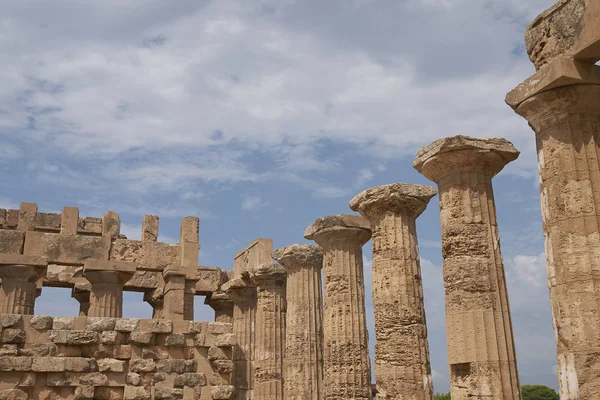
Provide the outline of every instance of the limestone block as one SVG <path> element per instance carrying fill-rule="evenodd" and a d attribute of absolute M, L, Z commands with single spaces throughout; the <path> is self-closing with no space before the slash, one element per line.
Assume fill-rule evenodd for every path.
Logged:
<path fill-rule="evenodd" d="M 137 270 L 134 274 L 132 278 L 127 281 L 125 285 L 125 288 L 130 290 L 135 289 L 155 289 L 164 286 L 164 281 L 162 277 L 162 273 L 158 271 Z"/>
<path fill-rule="evenodd" d="M 2 343 L 9 343 L 20 344 L 25 343 L 26 335 L 25 330 L 21 329 L 5 328 L 2 332 Z"/>
<path fill-rule="evenodd" d="M 184 334 L 171 334 L 166 336 L 165 342 L 165 346 L 170 347 L 185 347 L 186 345 L 186 339 Z"/>
<path fill-rule="evenodd" d="M 93 331 L 98 332 L 109 331 L 114 330 L 117 319 L 113 318 L 101 317 L 88 317 L 86 321 L 86 325 L 85 330 Z"/>
<path fill-rule="evenodd" d="M 107 237 L 113 240 L 117 239 L 120 233 L 120 219 L 118 214 L 112 211 L 108 211 L 104 216 L 102 224 L 102 236 Z"/>
<path fill-rule="evenodd" d="M 182 221 L 180 233 L 180 243 L 199 243 L 199 218 L 191 216 L 185 216 Z"/>
<path fill-rule="evenodd" d="M 199 333 L 203 332 L 207 330 L 207 324 L 206 322 L 196 321 L 189 321 L 188 326 L 188 327 L 189 332 L 195 333 Z"/>
<path fill-rule="evenodd" d="M 49 337 L 50 341 L 51 341 L 56 344 L 66 344 L 68 340 L 68 335 L 70 331 L 66 330 L 52 330 L 50 333 Z"/>
<path fill-rule="evenodd" d="M 108 382 L 108 378 L 105 374 L 98 372 L 91 372 L 93 373 L 82 374 L 79 379 L 79 383 L 82 385 L 99 386 L 106 386 Z"/>
<path fill-rule="evenodd" d="M 19 382 L 18 386 L 23 387 L 32 387 L 36 385 L 36 375 L 37 374 L 29 372 L 31 373 L 24 373 L 19 381 Z"/>
<path fill-rule="evenodd" d="M 24 391 L 20 389 L 1 389 L 0 392 L 0 400 L 25 400 L 29 399 L 29 398 L 28 394 Z"/>
<path fill-rule="evenodd" d="M 82 276 L 83 267 L 80 265 L 76 266 L 70 265 L 63 265 L 49 264 L 47 272 L 45 278 L 45 285 L 48 286 L 58 286 L 56 287 L 71 286 L 75 282 L 82 280 L 81 276 Z"/>
<path fill-rule="evenodd" d="M 15 327 L 21 326 L 23 319 L 21 315 L 15 314 L 0 314 L 0 327 L 2 328 Z"/>
<path fill-rule="evenodd" d="M 94 234 L 98 235 L 102 235 L 102 224 L 103 222 L 101 218 L 93 217 L 85 217 L 79 218 L 78 225 L 78 233 Z"/>
<path fill-rule="evenodd" d="M 5 228 L 6 222 L 6 209 L 1 209 L 0 207 L 0 229 L 8 229 L 8 227 Z"/>
<path fill-rule="evenodd" d="M 197 347 L 205 347 L 206 343 L 206 338 L 204 333 L 199 333 L 194 336 L 194 345 Z"/>
<path fill-rule="evenodd" d="M 5 228 L 3 229 L 17 229 L 19 218 L 19 210 L 11 209 L 7 209 L 6 212 Z"/>
<path fill-rule="evenodd" d="M 140 345 L 147 345 L 151 343 L 153 336 L 153 332 L 135 331 L 130 334 L 129 342 L 133 344 Z"/>
<path fill-rule="evenodd" d="M 62 212 L 60 226 L 60 234 L 66 235 L 73 236 L 77 234 L 79 219 L 79 209 L 75 207 L 64 207 Z"/>
<path fill-rule="evenodd" d="M 23 253 L 23 251 L 25 240 L 25 232 L 8 230 L 0 230 L 0 253 L 21 254 Z"/>
<path fill-rule="evenodd" d="M 129 364 L 129 370 L 132 372 L 141 373 L 156 372 L 156 364 L 154 360 L 142 359 L 132 359 Z"/>
<path fill-rule="evenodd" d="M 142 228 L 142 235 L 141 237 L 142 241 L 152 241 L 156 242 L 159 234 L 159 217 L 155 215 L 144 215 L 143 219 Z"/>
<path fill-rule="evenodd" d="M 170 320 L 153 320 L 151 321 L 150 322 L 150 331 L 154 333 L 171 333 L 173 328 L 172 327 L 172 321 Z"/>
<path fill-rule="evenodd" d="M 75 400 L 91 400 L 96 399 L 95 395 L 94 386 L 90 386 L 86 385 L 87 386 L 79 386 L 75 389 L 74 396 Z"/>
<path fill-rule="evenodd" d="M 185 373 L 175 377 L 174 386 L 177 387 L 182 387 L 186 386 L 191 387 L 206 386 L 206 378 L 204 373 Z"/>
<path fill-rule="evenodd" d="M 208 325 L 208 333 L 216 335 L 227 333 L 231 333 L 233 329 L 232 325 L 231 323 L 215 322 L 209 322 Z"/>
<path fill-rule="evenodd" d="M 49 316 L 47 316 L 35 315 L 30 319 L 29 324 L 31 327 L 37 330 L 48 330 L 53 328 L 53 318 Z"/>
<path fill-rule="evenodd" d="M 139 325 L 139 319 L 128 319 L 122 318 L 116 320 L 115 330 L 121 332 L 133 332 L 137 330 Z"/>
<path fill-rule="evenodd" d="M 123 395 L 124 389 L 121 385 L 121 387 L 95 387 L 94 394 L 94 399 L 99 400 L 123 400 Z"/>
<path fill-rule="evenodd" d="M 237 253 L 234 258 L 234 264 L 233 273 L 235 276 L 239 276 L 248 271 L 249 267 L 271 262 L 271 256 L 273 244 L 272 239 L 259 238 L 255 240 L 243 250 Z"/>
<path fill-rule="evenodd" d="M 209 349 L 208 354 L 208 358 L 210 361 L 219 360 L 225 360 L 229 359 L 229 358 L 224 351 L 220 348 L 215 346 L 211 346 Z"/>
<path fill-rule="evenodd" d="M 46 386 L 53 387 L 75 386 L 79 385 L 80 378 L 81 374 L 79 373 L 68 372 L 64 372 L 54 373 L 50 372 L 46 374 Z"/>
<path fill-rule="evenodd" d="M 129 240 L 123 239 L 116 239 L 110 250 L 110 259 L 113 260 L 135 262 L 139 264 L 139 269 L 143 269 L 161 271 L 166 267 L 171 266 L 180 266 L 180 247 L 177 245 L 171 245 L 159 242 Z"/>
<path fill-rule="evenodd" d="M 142 350 L 142 358 L 146 359 L 161 360 L 165 360 L 170 358 L 169 353 L 167 349 L 162 346 L 153 346 L 151 347 L 144 347 Z"/>
<path fill-rule="evenodd" d="M 233 386 L 229 385 L 222 385 L 220 386 L 213 386 L 211 389 L 211 398 L 214 400 L 226 400 L 233 399 L 234 394 L 235 390 Z"/>
<path fill-rule="evenodd" d="M 222 347 L 230 347 L 235 345 L 236 344 L 235 337 L 232 333 L 225 333 L 218 335 L 215 340 L 215 346 Z"/>
<path fill-rule="evenodd" d="M 124 360 L 131 359 L 132 355 L 132 347 L 129 345 L 116 345 L 118 346 L 114 346 L 113 352 L 113 356 L 114 358 Z"/>
<path fill-rule="evenodd" d="M 154 399 L 159 400 L 169 400 L 184 399 L 184 393 L 182 389 L 178 389 L 161 386 L 155 386 L 155 394 Z"/>
<path fill-rule="evenodd" d="M 98 342 L 99 336 L 98 332 L 91 331 L 71 330 L 73 331 L 68 331 L 67 342 L 68 345 L 80 345 L 93 344 Z"/>
<path fill-rule="evenodd" d="M 18 357 L 2 356 L 0 359 L 0 371 L 6 371 L 4 372 L 13 371 L 30 371 L 32 366 L 33 359 L 30 357 Z"/>
<path fill-rule="evenodd" d="M 58 356 L 58 347 L 54 344 L 38 343 L 34 343 L 32 344 L 26 344 L 18 350 L 18 355 L 22 356 L 31 357 L 35 357 Z"/>
<path fill-rule="evenodd" d="M 118 332 L 114 331 L 106 331 L 101 333 L 101 335 L 100 340 L 102 344 L 111 345 L 112 345 L 116 344 L 118 335 Z"/>
<path fill-rule="evenodd" d="M 130 372 L 126 374 L 126 380 L 127 384 L 132 386 L 136 386 L 140 385 L 141 381 L 141 377 L 139 374 Z"/>
<path fill-rule="evenodd" d="M 47 257 L 49 263 L 58 263 L 82 265 L 86 259 L 98 259 L 107 260 L 110 248 L 110 239 L 101 237 L 85 236 L 69 236 L 57 234 L 47 233 L 39 235 L 26 235 L 25 247 L 24 254 L 37 255 Z M 41 254 L 37 254 L 40 250 L 41 248 Z"/>
<path fill-rule="evenodd" d="M 15 356 L 20 355 L 19 353 L 19 349 L 17 344 L 4 344 L 0 346 L 0 356 Z"/>
<path fill-rule="evenodd" d="M 36 216 L 35 225 L 35 229 L 48 232 L 49 231 L 60 232 L 62 215 L 54 213 L 42 213 L 38 212 Z"/>
<path fill-rule="evenodd" d="M 162 359 L 157 364 L 157 369 L 162 372 L 168 373 L 172 373 L 181 374 L 185 372 L 186 367 L 185 360 L 173 359 Z"/>
<path fill-rule="evenodd" d="M 18 224 L 17 229 L 22 232 L 29 231 L 33 231 L 35 228 L 35 221 L 38 208 L 36 204 L 32 203 L 21 203 L 18 218 Z"/>
<path fill-rule="evenodd" d="M 61 372 L 65 371 L 65 357 L 34 357 L 32 363 L 31 370 L 35 372 Z"/>
<path fill-rule="evenodd" d="M 125 368 L 125 361 L 109 358 L 105 358 L 97 360 L 99 372 L 124 372 Z"/>
<path fill-rule="evenodd" d="M 221 374 L 229 374 L 233 373 L 234 367 L 233 361 L 229 360 L 215 360 L 211 362 L 211 366 L 213 367 L 215 371 Z"/>

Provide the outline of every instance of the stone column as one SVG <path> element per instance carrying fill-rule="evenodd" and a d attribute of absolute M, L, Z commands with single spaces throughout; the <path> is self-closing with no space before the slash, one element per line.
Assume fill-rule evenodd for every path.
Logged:
<path fill-rule="evenodd" d="M 233 385 L 236 389 L 235 400 L 249 400 L 254 399 L 254 375 L 255 321 L 257 296 L 255 288 L 247 280 L 240 277 L 229 281 L 222 286 L 222 290 L 231 296 L 234 305 L 233 318 L 233 332 L 236 339 L 236 344 L 233 350 L 233 360 L 234 366 Z"/>
<path fill-rule="evenodd" d="M 194 307 L 195 285 L 196 281 L 191 279 L 191 273 L 185 271 L 180 268 L 168 268 L 163 271 L 163 275 L 165 282 L 163 302 L 163 318 L 174 320 L 193 320 L 194 312 Z"/>
<path fill-rule="evenodd" d="M 350 201 L 351 209 L 359 212 L 370 221 L 372 232 L 373 253 L 372 264 L 372 293 L 374 306 L 376 339 L 375 348 L 375 376 L 377 385 L 378 399 L 433 399 L 433 393 L 420 264 L 417 241 L 416 219 L 425 209 L 429 201 L 437 192 L 434 187 L 399 183 L 389 185 L 379 186 L 363 191 Z"/>
<path fill-rule="evenodd" d="M 322 286 L 321 271 L 323 263 L 323 253 L 321 247 L 314 245 L 293 245 L 274 250 L 273 256 L 287 271 L 286 297 L 287 303 L 285 353 L 284 393 L 286 400 L 321 400 L 323 396 L 323 337 Z"/>
<path fill-rule="evenodd" d="M 206 297 L 205 304 L 209 305 L 215 312 L 215 322 L 232 323 L 233 319 L 233 301 L 231 296 L 225 292 L 221 291 L 217 291 Z"/>
<path fill-rule="evenodd" d="M 123 288 L 125 284 L 135 273 L 136 267 L 135 263 L 89 259 L 85 261 L 83 275 L 91 284 L 90 304 L 88 314 L 89 317 L 111 317 L 122 318 Z"/>
<path fill-rule="evenodd" d="M 80 307 L 79 316 L 87 316 L 89 311 L 90 303 L 91 289 L 91 285 L 88 283 L 76 283 L 72 291 L 71 297 L 75 299 L 80 303 Z"/>
<path fill-rule="evenodd" d="M 324 399 L 353 399 L 372 400 L 370 360 L 368 350 L 368 333 L 366 327 L 362 247 L 371 237 L 369 222 L 361 216 L 340 214 L 317 219 L 304 233 L 305 238 L 316 241 L 323 249 L 324 255 L 323 263 L 325 284 L 324 301 Z"/>
<path fill-rule="evenodd" d="M 144 292 L 143 300 L 149 303 L 153 310 L 152 319 L 163 319 L 164 299 L 164 286 L 156 289 L 149 291 Z"/>
<path fill-rule="evenodd" d="M 550 296 L 558 355 L 558 377 L 561 400 L 600 399 L 600 290 L 600 66 L 594 65 L 600 58 L 600 2 L 591 0 L 586 1 L 564 0 L 543 13 L 526 30 L 526 48 L 537 72 L 509 93 L 505 100 L 517 113 L 526 119 L 535 133 L 540 181 L 541 205 Z"/>
<path fill-rule="evenodd" d="M 0 313 L 7 314 L 14 314 L 33 315 L 34 311 L 35 299 L 37 295 L 37 289 L 36 282 L 47 273 L 47 262 L 44 258 L 27 256 L 6 254 L 0 254 Z"/>
<path fill-rule="evenodd" d="M 414 164 L 415 168 L 424 175 L 438 184 L 441 210 L 443 268 L 446 296 L 446 331 L 451 378 L 451 394 L 453 399 L 520 399 L 520 391 L 504 268 L 501 254 L 492 183 L 492 179 L 508 163 L 516 159 L 519 153 L 510 142 L 503 139 L 477 139 L 461 136 L 438 140 L 419 151 Z"/>
<path fill-rule="evenodd" d="M 256 399 L 267 400 L 283 400 L 283 365 L 285 346 L 286 294 L 286 270 L 279 264 L 270 263 L 257 266 L 250 271 L 252 281 L 256 286 L 257 299 L 256 304 L 256 313 L 254 361 L 255 372 L 254 395 Z"/>

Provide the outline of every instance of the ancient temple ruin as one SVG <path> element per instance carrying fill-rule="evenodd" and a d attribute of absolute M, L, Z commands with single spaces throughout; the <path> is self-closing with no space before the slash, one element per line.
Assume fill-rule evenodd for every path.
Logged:
<path fill-rule="evenodd" d="M 400 183 L 374 187 L 357 194 L 348 204 L 358 214 L 339 214 L 318 218 L 297 235 L 316 244 L 293 244 L 274 250 L 272 239 L 258 238 L 234 256 L 232 270 L 199 265 L 199 218 L 184 217 L 178 245 L 158 242 L 159 218 L 150 214 L 143 217 L 141 240 L 130 240 L 120 233 L 120 216 L 111 210 L 102 217 L 81 217 L 77 208 L 65 207 L 60 214 L 43 213 L 32 203 L 22 203 L 19 209 L 0 210 L 0 399 L 70 399 L 131 400 L 164 399 L 306 400 L 373 399 L 372 371 L 377 399 L 432 400 L 433 393 L 416 224 L 432 197 L 439 195 L 448 357 L 453 400 L 520 399 L 519 379 L 492 181 L 520 153 L 509 141 L 458 136 L 438 139 L 418 152 L 413 166 L 438 187 Z M 506 102 L 528 121 L 536 136 L 549 288 L 557 343 L 558 372 L 561 400 L 600 400 L 600 66 L 600 2 L 593 0 L 562 0 L 535 19 L 526 31 L 526 48 L 537 72 L 507 95 Z M 81 306 L 77 317 L 50 317 L 35 314 L 36 299 L 46 287 L 68 288 Z M 376 336 L 369 339 L 366 327 L 364 273 L 362 249 L 370 240 L 373 251 L 373 297 Z M 153 309 L 152 319 L 122 318 L 124 291 L 140 292 Z M 194 296 L 206 296 L 206 303 L 214 309 L 214 321 L 194 321 Z M 375 359 L 372 367 L 368 350 L 369 340 L 375 340 Z"/>

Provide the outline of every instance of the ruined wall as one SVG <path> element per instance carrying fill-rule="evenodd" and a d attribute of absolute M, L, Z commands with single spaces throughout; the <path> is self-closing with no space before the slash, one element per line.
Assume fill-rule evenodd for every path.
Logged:
<path fill-rule="evenodd" d="M 209 322 L 73 317 L 25 316 L 10 314 L 1 314 L 0 319 L 2 330 L 0 341 L 0 399 L 139 399 L 230 399 L 234 388 L 229 385 L 232 370 L 231 353 L 232 339 L 231 324 Z"/>

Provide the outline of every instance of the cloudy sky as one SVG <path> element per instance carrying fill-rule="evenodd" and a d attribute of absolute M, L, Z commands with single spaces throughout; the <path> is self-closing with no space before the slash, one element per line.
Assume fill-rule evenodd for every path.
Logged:
<path fill-rule="evenodd" d="M 429 183 L 410 166 L 418 149 L 438 138 L 458 134 L 480 137 L 506 137 L 523 153 L 494 180 L 522 384 L 556 385 L 555 352 L 546 281 L 537 184 L 534 137 L 526 122 L 504 104 L 504 94 L 534 72 L 522 46 L 525 26 L 554 0 L 360 0 L 154 1 L 1 1 L 0 23 L 0 170 L 3 174 L 0 207 L 17 207 L 20 201 L 38 202 L 41 212 L 59 212 L 64 205 L 79 206 L 81 215 L 100 216 L 108 209 L 121 213 L 124 234 L 137 239 L 144 212 L 160 215 L 162 241 L 177 242 L 180 219 L 187 214 L 201 216 L 201 264 L 231 268 L 233 255 L 258 236 L 272 238 L 276 247 L 304 242 L 303 230 L 318 216 L 349 212 L 348 202 L 357 192 L 375 185 L 397 182 Z M 435 198 L 418 223 L 435 390 L 448 391 L 438 202 Z M 45 289 L 38 313 L 75 314 L 77 305 L 66 290 Z M 137 294 L 129 294 L 125 316 L 149 316 L 150 309 Z M 370 296 L 370 246 L 365 245 L 367 291 Z M 198 306 L 197 318 L 209 318 L 210 310 Z M 368 299 L 369 325 L 372 329 L 372 304 Z"/>

